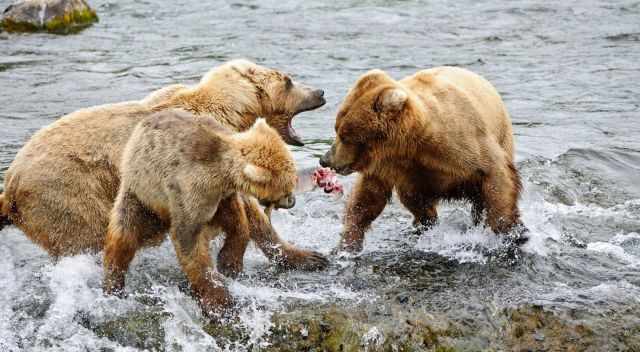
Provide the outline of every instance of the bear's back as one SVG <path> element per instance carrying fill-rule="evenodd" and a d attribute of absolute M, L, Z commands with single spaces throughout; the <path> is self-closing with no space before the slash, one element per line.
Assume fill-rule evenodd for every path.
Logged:
<path fill-rule="evenodd" d="M 400 81 L 406 87 L 422 98 L 431 119 L 437 119 L 447 130 L 459 135 L 488 135 L 492 136 L 509 155 L 513 157 L 513 141 L 510 117 L 499 94 L 492 84 L 480 75 L 462 68 L 443 66 L 420 71 Z"/>
<path fill-rule="evenodd" d="M 155 210 L 166 208 L 172 193 L 195 192 L 203 196 L 209 194 L 226 194 L 228 180 L 224 176 L 233 163 L 233 152 L 230 153 L 231 147 L 225 136 L 230 132 L 212 119 L 199 117 L 185 111 L 176 109 L 159 111 L 141 120 L 134 130 L 125 148 L 120 169 L 122 173 L 122 187 L 133 193 L 145 204 Z"/>

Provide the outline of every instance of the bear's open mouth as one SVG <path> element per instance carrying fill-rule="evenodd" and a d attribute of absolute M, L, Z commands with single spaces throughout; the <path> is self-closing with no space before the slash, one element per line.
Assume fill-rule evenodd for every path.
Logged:
<path fill-rule="evenodd" d="M 292 123 L 293 117 L 287 121 L 286 134 L 285 141 L 289 144 L 299 146 L 303 146 L 304 144 L 294 128 L 292 127 Z"/>
<path fill-rule="evenodd" d="M 293 118 L 299 114 L 305 112 L 317 109 L 325 105 L 326 101 L 322 96 L 315 102 L 307 105 L 303 105 L 297 112 L 287 119 L 286 125 L 278 128 L 278 129 L 284 140 L 288 144 L 296 146 L 304 146 L 304 143 L 299 135 L 292 125 Z"/>
<path fill-rule="evenodd" d="M 282 119 L 278 121 L 274 121 L 272 125 L 278 132 L 283 139 L 286 144 L 297 146 L 303 146 L 304 144 L 294 128 L 292 126 L 292 122 L 293 116 L 286 119 Z"/>

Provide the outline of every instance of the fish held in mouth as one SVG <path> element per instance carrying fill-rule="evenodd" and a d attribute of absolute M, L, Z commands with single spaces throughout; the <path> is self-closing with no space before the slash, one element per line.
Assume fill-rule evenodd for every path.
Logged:
<path fill-rule="evenodd" d="M 310 168 L 299 171 L 298 176 L 298 182 L 295 189 L 295 193 L 299 193 L 311 191 L 317 188 L 321 188 L 326 193 L 338 196 L 342 196 L 344 192 L 344 188 L 337 178 L 337 174 L 329 168 L 321 167 L 319 168 Z"/>
<path fill-rule="evenodd" d="M 298 181 L 293 193 L 298 194 L 308 192 L 320 188 L 327 194 L 332 194 L 338 198 L 344 194 L 344 187 L 338 180 L 335 172 L 329 168 L 319 167 L 321 168 L 309 168 L 303 169 L 298 172 Z M 260 203 L 265 207 L 264 212 L 270 220 L 273 209 L 283 209 L 275 203 Z"/>

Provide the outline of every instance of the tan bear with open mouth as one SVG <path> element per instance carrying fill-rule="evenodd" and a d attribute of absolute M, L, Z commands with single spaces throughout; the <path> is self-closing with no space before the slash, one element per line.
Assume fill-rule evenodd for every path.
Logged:
<path fill-rule="evenodd" d="M 136 125 L 154 112 L 172 108 L 179 108 L 189 111 L 202 118 L 211 119 L 236 132 L 246 131 L 260 117 L 277 130 L 286 143 L 297 145 L 302 143 L 291 127 L 291 119 L 299 113 L 317 108 L 325 104 L 322 90 L 314 89 L 295 82 L 286 74 L 243 60 L 233 60 L 210 70 L 195 86 L 172 85 L 154 92 L 143 100 L 97 106 L 70 113 L 37 132 L 18 153 L 6 173 L 4 193 L 0 195 L 0 228 L 12 222 L 34 242 L 42 247 L 54 258 L 86 252 L 100 252 L 104 247 L 109 218 L 119 187 L 121 175 L 120 167 L 124 148 Z M 222 201 L 218 208 L 228 214 L 220 228 L 203 228 L 208 232 L 223 231 L 227 236 L 219 257 L 219 270 L 233 276 L 243 269 L 242 256 L 250 239 L 274 262 L 287 268 L 318 269 L 327 266 L 327 260 L 319 253 L 300 249 L 279 238 L 256 200 L 249 196 L 232 195 Z"/>
<path fill-rule="evenodd" d="M 147 243 L 160 242 L 169 231 L 179 262 L 203 308 L 206 313 L 218 313 L 233 302 L 224 284 L 224 279 L 214 268 L 209 252 L 210 235 L 202 231 L 205 226 L 218 227 L 225 222 L 226 210 L 218 210 L 221 202 L 236 193 L 246 194 L 268 203 L 277 203 L 281 207 L 291 208 L 295 203 L 292 193 L 296 185 L 296 170 L 293 158 L 278 133 L 263 120 L 259 120 L 246 132 L 233 134 L 212 119 L 200 118 L 179 110 L 165 110 L 142 120 L 134 130 L 125 148 L 121 164 L 121 182 L 109 224 L 104 256 L 105 277 L 104 288 L 107 293 L 121 293 L 124 287 L 125 274 L 137 250 Z"/>
<path fill-rule="evenodd" d="M 343 102 L 337 115 L 335 127 L 336 139 L 331 149 L 320 160 L 322 166 L 331 167 L 343 174 L 358 172 L 359 176 L 348 203 L 344 220 L 344 229 L 339 249 L 357 253 L 362 249 L 365 231 L 383 210 L 395 189 L 402 203 L 414 216 L 416 225 L 432 226 L 437 220 L 436 207 L 441 200 L 465 199 L 471 202 L 474 223 L 479 223 L 486 211 L 486 223 L 495 233 L 506 233 L 521 224 L 517 205 L 521 187 L 520 179 L 514 164 L 514 144 L 510 118 L 501 98 L 493 86 L 481 76 L 464 69 L 452 67 L 440 67 L 421 71 L 397 82 L 381 70 L 373 70 L 360 77 Z"/>

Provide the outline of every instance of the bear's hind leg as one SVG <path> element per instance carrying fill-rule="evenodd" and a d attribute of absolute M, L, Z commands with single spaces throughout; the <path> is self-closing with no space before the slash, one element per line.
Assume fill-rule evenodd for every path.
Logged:
<path fill-rule="evenodd" d="M 488 226 L 496 233 L 506 233 L 512 230 L 516 226 L 521 225 L 519 211 L 517 205 L 521 188 L 520 178 L 517 171 L 512 163 L 508 161 L 508 164 L 494 170 L 485 176 L 482 183 L 481 190 L 482 197 L 486 210 L 486 221 Z"/>
<path fill-rule="evenodd" d="M 162 225 L 155 215 L 149 212 L 134 194 L 124 191 L 117 198 L 113 208 L 105 241 L 104 258 L 104 291 L 108 294 L 122 295 L 125 283 L 125 276 L 130 263 L 133 259 L 137 250 L 141 247 L 144 240 L 163 231 Z"/>
<path fill-rule="evenodd" d="M 438 217 L 437 208 L 438 200 L 428 196 L 416 187 L 411 185 L 396 186 L 398 196 L 402 204 L 411 212 L 414 217 L 414 226 L 425 229 L 428 229 L 432 227 L 437 223 Z"/>

